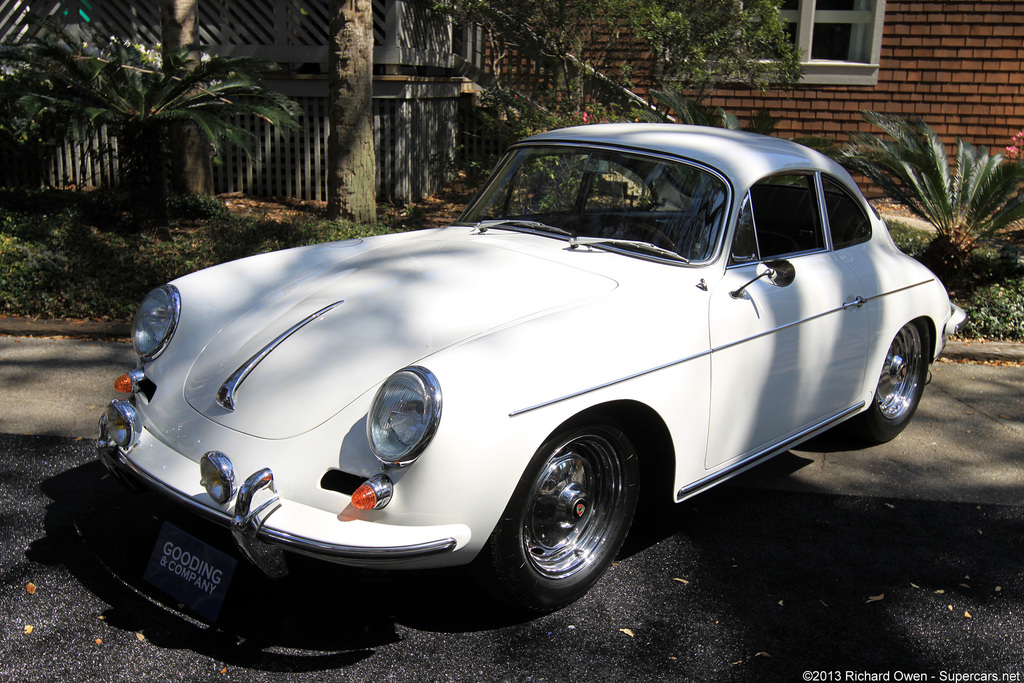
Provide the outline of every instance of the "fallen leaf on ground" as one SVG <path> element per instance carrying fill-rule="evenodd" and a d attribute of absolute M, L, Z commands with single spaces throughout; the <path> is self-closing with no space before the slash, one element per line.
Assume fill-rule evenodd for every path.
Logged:
<path fill-rule="evenodd" d="M 31 634 L 33 631 L 33 626 L 31 625 L 25 625 L 23 631 L 25 635 Z"/>
<path fill-rule="evenodd" d="M 33 594 L 35 593 L 37 588 L 35 584 L 30 582 L 26 586 L 26 590 L 29 594 Z"/>
<path fill-rule="evenodd" d="M 764 657 L 771 658 L 770 654 L 764 651 L 763 651 L 756 653 L 756 655 L 754 656 L 760 657 Z"/>
<path fill-rule="evenodd" d="M 619 631 L 631 637 L 635 637 L 635 633 L 630 629 L 626 628 L 621 628 L 623 629 L 619 629 Z"/>
<path fill-rule="evenodd" d="M 145 638 L 144 634 L 140 633 L 136 633 L 136 637 L 139 641 L 143 641 L 146 639 Z"/>
<path fill-rule="evenodd" d="M 884 593 L 880 593 L 880 594 L 868 597 L 867 602 L 873 602 L 880 601 L 884 599 Z"/>
<path fill-rule="evenodd" d="M 679 582 L 684 584 L 688 584 L 691 583 L 687 580 L 682 578 L 673 578 L 673 581 Z"/>
<path fill-rule="evenodd" d="M 967 618 L 972 618 L 970 613 L 968 612 L 970 611 L 965 611 L 964 616 Z"/>

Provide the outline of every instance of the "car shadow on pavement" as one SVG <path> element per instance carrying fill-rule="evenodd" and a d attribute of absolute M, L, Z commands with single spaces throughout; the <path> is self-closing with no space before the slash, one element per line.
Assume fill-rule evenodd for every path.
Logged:
<path fill-rule="evenodd" d="M 429 631 L 463 632 L 497 628 L 521 622 L 527 618 L 492 601 L 468 582 L 467 570 L 389 572 L 360 570 L 288 554 L 289 576 L 272 581 L 240 558 L 218 621 L 211 625 L 142 578 L 164 520 L 234 557 L 240 557 L 227 530 L 185 513 L 153 492 L 132 493 L 111 477 L 97 460 L 71 469 L 42 481 L 41 490 L 49 499 L 44 518 L 45 535 L 30 544 L 26 559 L 47 565 L 62 565 L 86 589 L 109 606 L 101 616 L 108 626 L 144 634 L 148 641 L 159 647 L 190 650 L 229 664 L 268 671 L 300 672 L 338 669 L 371 656 L 377 648 L 400 641 L 399 626 Z"/>

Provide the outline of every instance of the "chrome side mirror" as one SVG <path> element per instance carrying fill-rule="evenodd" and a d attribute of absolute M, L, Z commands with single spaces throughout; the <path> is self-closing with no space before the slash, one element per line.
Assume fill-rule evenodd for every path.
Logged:
<path fill-rule="evenodd" d="M 749 285 L 761 279 L 766 279 L 770 284 L 780 287 L 786 287 L 794 283 L 796 272 L 794 265 L 786 259 L 774 259 L 762 262 L 765 270 L 739 288 L 729 293 L 732 298 L 740 298 Z"/>

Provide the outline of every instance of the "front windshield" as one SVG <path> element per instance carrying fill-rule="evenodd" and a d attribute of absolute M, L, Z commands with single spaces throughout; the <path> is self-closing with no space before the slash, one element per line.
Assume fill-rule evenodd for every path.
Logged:
<path fill-rule="evenodd" d="M 728 194 L 725 182 L 720 177 L 696 166 L 661 158 L 610 150 L 549 146 L 519 148 L 504 159 L 481 194 L 460 218 L 460 222 L 477 224 L 486 221 L 532 221 L 563 230 L 577 236 L 603 239 L 643 241 L 673 252 L 692 262 L 706 261 L 712 257 L 725 215 Z"/>

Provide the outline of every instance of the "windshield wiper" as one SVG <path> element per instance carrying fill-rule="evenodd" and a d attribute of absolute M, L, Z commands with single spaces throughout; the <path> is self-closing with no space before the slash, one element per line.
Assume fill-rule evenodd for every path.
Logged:
<path fill-rule="evenodd" d="M 570 248 L 574 249 L 580 246 L 593 246 L 597 247 L 608 246 L 634 249 L 646 254 L 658 256 L 688 264 L 690 260 L 675 252 L 644 241 L 593 237 L 573 237 L 570 241 Z"/>
<path fill-rule="evenodd" d="M 480 233 L 485 233 L 489 228 L 496 227 L 503 227 L 518 228 L 560 235 L 569 237 L 573 237 L 573 233 L 563 229 L 545 224 L 540 222 L 528 220 L 506 219 L 482 220 L 475 226 Z"/>

